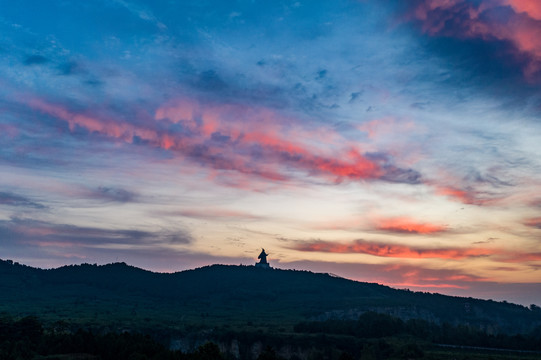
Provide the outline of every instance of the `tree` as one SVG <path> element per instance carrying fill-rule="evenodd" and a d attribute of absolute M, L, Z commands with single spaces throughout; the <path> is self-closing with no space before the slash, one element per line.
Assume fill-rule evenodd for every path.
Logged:
<path fill-rule="evenodd" d="M 267 345 L 265 348 L 258 357 L 257 360 L 278 360 L 279 358 L 274 350 L 271 346 Z"/>
<path fill-rule="evenodd" d="M 211 342 L 208 342 L 203 345 L 199 346 L 195 353 L 194 354 L 194 358 L 198 360 L 216 360 L 223 359 L 223 357 L 217 345 Z"/>

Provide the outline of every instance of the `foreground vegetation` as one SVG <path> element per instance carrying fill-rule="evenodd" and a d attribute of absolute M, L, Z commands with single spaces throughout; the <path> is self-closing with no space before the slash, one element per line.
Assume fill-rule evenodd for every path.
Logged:
<path fill-rule="evenodd" d="M 297 333 L 285 334 L 262 332 L 242 332 L 219 329 L 207 335 L 208 339 L 190 351 L 171 349 L 171 344 L 158 337 L 140 333 L 116 332 L 97 333 L 88 329 L 68 330 L 67 325 L 48 327 L 36 317 L 13 319 L 5 314 L 0 317 L 0 359 L 43 359 L 77 359 L 81 360 L 152 359 L 190 360 L 209 359 L 255 359 L 259 360 L 286 359 L 334 359 L 338 360 L 357 359 L 421 359 L 430 360 L 434 359 L 525 360 L 539 359 L 541 352 L 533 352 L 472 348 L 465 348 L 437 345 L 423 338 L 433 325 L 416 323 L 400 324 L 400 320 L 384 315 L 367 313 L 354 324 L 347 322 L 302 323 L 296 326 Z M 439 338 L 460 344 L 470 332 L 463 332 L 463 328 L 452 328 L 452 338 Z M 532 338 L 526 337 L 522 341 L 530 341 L 534 349 L 540 349 L 539 334 L 534 334 Z M 499 337 L 504 340 L 512 342 L 513 338 Z M 237 350 L 232 352 L 232 343 Z M 413 336 L 413 332 L 421 336 Z"/>
<path fill-rule="evenodd" d="M 371 312 L 366 312 L 360 316 L 358 320 L 332 320 L 313 322 L 303 322 L 295 325 L 295 331 L 301 333 L 349 335 L 358 338 L 383 338 L 397 336 L 407 336 L 417 339 L 421 339 L 434 344 L 442 344 L 458 346 L 499 349 L 541 351 L 541 326 L 527 334 L 519 334 L 509 335 L 501 333 L 497 334 L 491 334 L 473 327 L 464 325 L 458 325 L 454 326 L 448 323 L 439 324 L 417 319 L 412 319 L 405 321 L 388 315 Z"/>

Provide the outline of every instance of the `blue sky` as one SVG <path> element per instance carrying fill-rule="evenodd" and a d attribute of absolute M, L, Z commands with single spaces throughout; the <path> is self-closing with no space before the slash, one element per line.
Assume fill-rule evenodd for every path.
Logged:
<path fill-rule="evenodd" d="M 98 263 L 121 261 L 157 271 L 175 271 L 213 263 L 252 264 L 263 246 L 273 266 L 329 272 L 361 281 L 373 281 L 401 288 L 529 303 L 538 303 L 540 292 L 541 243 L 541 145 L 541 96 L 541 6 L 516 0 L 314 1 L 107 1 L 22 1 L 0 4 L 0 257 L 46 268 L 81 262 Z"/>

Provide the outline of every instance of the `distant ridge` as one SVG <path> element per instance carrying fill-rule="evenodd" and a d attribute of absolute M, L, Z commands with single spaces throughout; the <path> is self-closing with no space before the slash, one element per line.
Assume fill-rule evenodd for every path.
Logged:
<path fill-rule="evenodd" d="M 122 263 L 102 265 L 72 265 L 46 270 L 15 263 L 9 260 L 0 260 L 0 310 L 16 316 L 37 315 L 49 321 L 68 320 L 96 324 L 113 321 L 124 324 L 147 322 L 158 323 L 163 327 L 196 324 L 210 326 L 225 324 L 272 324 L 286 326 L 307 320 L 325 320 L 331 318 L 355 319 L 365 311 L 377 311 L 405 319 L 418 318 L 439 323 L 464 324 L 495 333 L 526 333 L 541 325 L 541 311 L 516 304 L 393 289 L 383 285 L 353 281 L 330 274 L 278 269 L 260 269 L 253 266 L 214 265 L 173 273 L 156 273 Z"/>

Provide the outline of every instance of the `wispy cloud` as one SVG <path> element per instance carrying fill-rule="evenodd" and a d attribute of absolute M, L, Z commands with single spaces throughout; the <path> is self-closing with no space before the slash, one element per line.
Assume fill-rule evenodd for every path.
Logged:
<path fill-rule="evenodd" d="M 12 245 L 21 244 L 26 244 L 43 247 L 53 246 L 60 247 L 76 247 L 80 248 L 93 247 L 97 247 L 109 245 L 127 245 L 128 250 L 130 245 L 136 246 L 142 244 L 153 245 L 166 244 L 189 244 L 193 240 L 187 231 L 179 229 L 172 231 L 161 231 L 151 232 L 142 230 L 122 229 L 121 230 L 93 227 L 84 227 L 73 225 L 53 223 L 39 220 L 16 218 L 11 218 L 13 219 L 0 221 L 0 233 L 6 234 L 9 233 Z"/>
<path fill-rule="evenodd" d="M 412 259 L 427 258 L 453 259 L 457 260 L 467 258 L 489 256 L 500 252 L 494 250 L 482 248 L 459 248 L 443 247 L 437 248 L 411 247 L 406 245 L 385 243 L 381 242 L 373 242 L 362 240 L 357 240 L 350 242 L 338 242 L 330 241 L 317 240 L 313 241 L 307 241 L 299 242 L 291 247 L 293 250 L 308 252 L 319 252 L 353 254 L 366 254 L 380 257 L 401 258 L 408 258 Z"/>
<path fill-rule="evenodd" d="M 91 113 L 71 111 L 60 105 L 48 103 L 42 100 L 32 100 L 28 103 L 32 108 L 68 122 L 71 131 L 82 128 L 93 133 L 103 134 L 112 139 L 130 143 L 141 143 L 177 153 L 211 168 L 223 170 L 232 170 L 240 173 L 254 175 L 276 181 L 283 181 L 291 178 L 290 169 L 303 171 L 308 175 L 317 176 L 334 182 L 368 180 L 376 180 L 412 184 L 420 183 L 420 174 L 412 169 L 400 169 L 393 164 L 389 155 L 363 153 L 352 144 L 331 143 L 322 148 L 315 145 L 314 140 L 320 137 L 324 145 L 331 139 L 340 139 L 339 135 L 330 131 L 326 136 L 321 129 L 315 132 L 298 125 L 293 127 L 286 126 L 289 120 L 268 109 L 262 108 L 250 108 L 234 105 L 203 105 L 192 101 L 181 101 L 177 105 L 158 108 L 155 118 L 161 123 L 138 125 L 115 119 L 105 119 Z M 173 132 L 161 126 L 164 121 L 169 122 L 169 128 L 181 128 Z"/>
<path fill-rule="evenodd" d="M 137 4 L 137 3 L 124 0 L 113 0 L 113 2 L 123 7 L 136 16 L 142 20 L 150 22 L 156 24 L 160 29 L 164 29 L 167 27 L 163 23 L 158 20 L 155 16 L 149 9 Z"/>
<path fill-rule="evenodd" d="M 382 231 L 399 233 L 406 234 L 431 234 L 444 232 L 448 229 L 445 226 L 441 225 L 426 223 L 419 222 L 409 218 L 405 217 L 399 217 L 397 218 L 393 218 L 379 219 L 376 224 L 377 229 Z"/>
<path fill-rule="evenodd" d="M 379 283 L 397 288 L 407 288 L 419 291 L 436 291 L 441 293 L 466 295 L 474 293 L 477 286 L 484 286 L 496 290 L 500 285 L 500 291 L 506 292 L 511 290 L 503 290 L 507 284 L 493 283 L 494 279 L 472 274 L 460 269 L 440 269 L 408 264 L 386 264 L 341 263 L 310 261 L 298 261 L 279 265 L 286 268 L 291 267 L 303 269 L 317 269 L 317 271 L 328 272 L 354 280 Z"/>
<path fill-rule="evenodd" d="M 125 189 L 113 187 L 100 186 L 97 189 L 89 191 L 90 198 L 100 200 L 114 202 L 123 203 L 127 203 L 137 201 L 138 195 L 131 191 Z"/>
<path fill-rule="evenodd" d="M 9 192 L 0 192 L 0 205 L 5 205 L 17 207 L 26 207 L 38 209 L 44 209 L 47 207 L 39 203 L 34 201 L 29 198 L 15 193 Z"/>
<path fill-rule="evenodd" d="M 216 208 L 212 209 L 194 209 L 182 210 L 177 212 L 171 213 L 171 212 L 166 214 L 171 215 L 179 215 L 185 217 L 201 219 L 214 220 L 224 220 L 247 221 L 251 221 L 260 219 L 264 219 L 262 217 L 249 213 L 245 212 L 226 209 Z"/>
<path fill-rule="evenodd" d="M 483 202 L 479 197 L 476 191 L 470 188 L 466 188 L 462 189 L 456 187 L 450 186 L 436 186 L 436 193 L 456 200 L 465 204 L 472 204 L 479 205 L 483 203 Z"/>
<path fill-rule="evenodd" d="M 530 218 L 525 220 L 524 223 L 527 226 L 532 227 L 537 229 L 541 229 L 541 217 L 537 217 L 535 218 Z"/>

